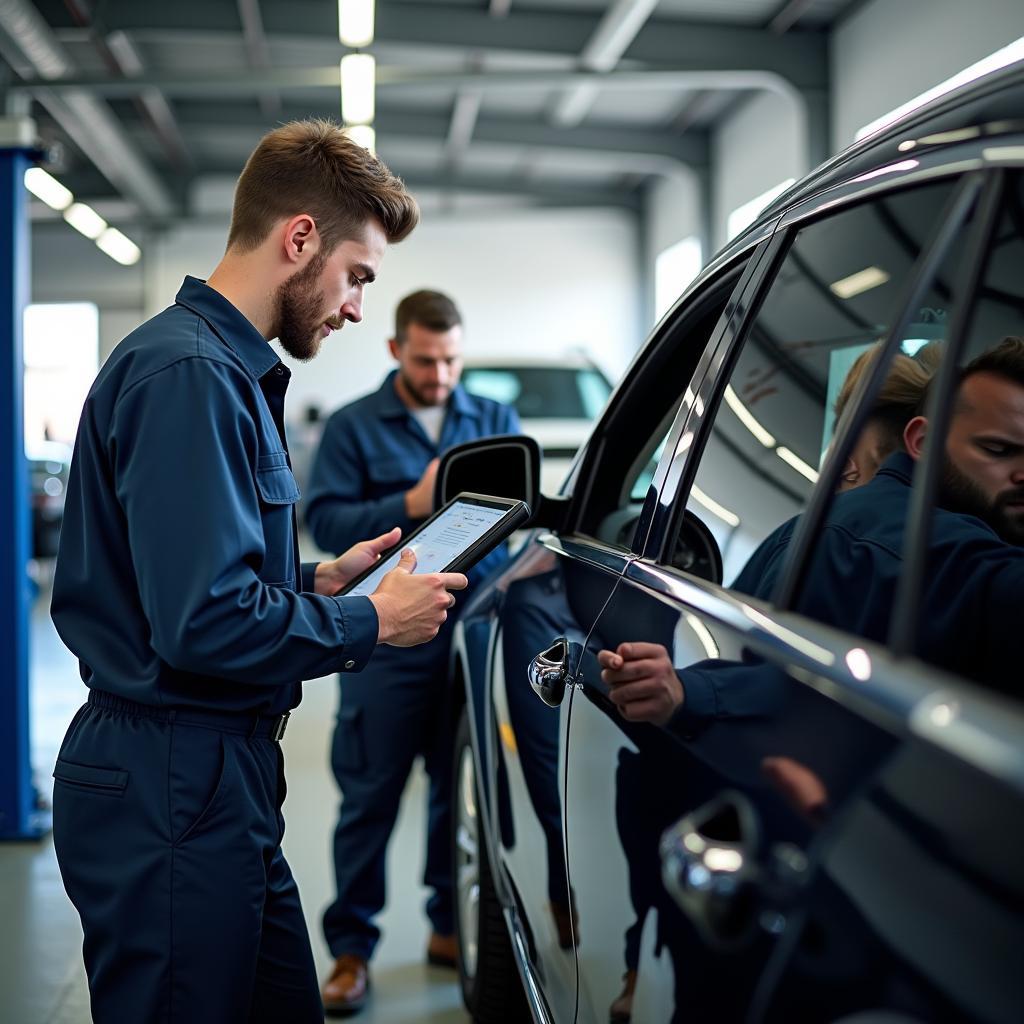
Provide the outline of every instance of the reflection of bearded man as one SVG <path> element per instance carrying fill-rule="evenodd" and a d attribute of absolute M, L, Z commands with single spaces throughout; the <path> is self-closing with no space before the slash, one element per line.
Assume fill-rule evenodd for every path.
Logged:
<path fill-rule="evenodd" d="M 327 254 L 320 250 L 303 270 L 298 271 L 280 285 L 277 292 L 278 311 L 277 316 L 277 336 L 281 345 L 288 354 L 299 361 L 308 361 L 317 354 L 321 346 L 320 329 L 326 323 L 334 330 L 340 330 L 344 323 L 344 319 L 324 315 L 324 291 L 317 286 L 327 260 Z"/>
<path fill-rule="evenodd" d="M 1024 486 L 1010 488 L 997 495 L 994 500 L 990 500 L 983 490 L 970 478 L 959 470 L 948 457 L 944 461 L 943 473 L 940 484 L 940 504 L 948 510 L 976 516 L 992 527 L 1003 540 L 1012 545 L 1024 546 Z"/>

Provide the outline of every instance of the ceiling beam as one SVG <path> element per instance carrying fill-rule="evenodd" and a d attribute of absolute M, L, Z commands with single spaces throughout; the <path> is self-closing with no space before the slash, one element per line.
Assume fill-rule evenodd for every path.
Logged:
<path fill-rule="evenodd" d="M 614 126 L 582 126 L 570 129 L 558 128 L 533 118 L 488 115 L 475 117 L 472 135 L 473 143 L 506 145 L 553 152 L 569 151 L 662 160 L 682 166 L 699 167 L 709 164 L 709 136 L 704 132 L 693 130 L 679 137 L 663 131 Z M 272 127 L 253 107 L 243 108 L 236 104 L 189 100 L 179 103 L 177 108 L 182 124 L 195 128 L 200 126 L 224 132 L 248 131 L 255 137 Z M 390 136 L 440 141 L 450 136 L 451 119 L 447 114 L 385 104 L 378 104 L 375 123 L 379 139 L 385 140 Z M 281 113 L 284 120 L 312 116 L 329 116 L 332 108 L 286 104 Z"/>
<path fill-rule="evenodd" d="M 584 47 L 579 58 L 580 66 L 592 71 L 606 72 L 615 67 L 657 4 L 658 0 L 615 0 Z M 584 120 L 598 96 L 598 87 L 592 84 L 580 84 L 565 91 L 558 98 L 552 111 L 552 119 L 558 124 L 565 126 L 578 125 Z"/>
<path fill-rule="evenodd" d="M 796 93 L 785 81 L 772 73 L 756 71 L 646 69 L 614 70 L 606 73 L 585 71 L 497 71 L 475 70 L 451 71 L 423 71 L 395 65 L 377 65 L 377 89 L 383 92 L 430 87 L 458 88 L 467 86 L 483 90 L 542 90 L 592 83 L 604 90 L 626 91 L 665 88 L 682 92 L 706 89 L 743 91 L 765 89 L 792 96 Z M 31 78 L 8 83 L 9 92 L 45 90 L 55 91 L 81 90 L 105 97 L 131 97 L 144 88 L 158 88 L 173 96 L 211 95 L 246 97 L 266 86 L 287 90 L 338 90 L 338 69 L 335 64 L 324 67 L 276 67 L 260 73 L 250 70 L 194 72 L 148 72 L 131 79 L 91 74 L 70 75 L 57 80 Z"/>
<path fill-rule="evenodd" d="M 0 0 L 0 26 L 28 65 L 40 76 L 41 88 L 34 90 L 34 97 L 43 104 L 78 147 L 124 195 L 132 197 L 151 218 L 164 219 L 172 215 L 176 205 L 165 184 L 126 136 L 107 105 L 95 95 L 86 90 L 62 89 L 59 96 L 45 87 L 75 70 L 68 56 L 48 25 L 27 0 Z"/>
<path fill-rule="evenodd" d="M 493 17 L 486 5 L 478 8 L 452 3 L 423 3 L 412 0 L 390 0 L 378 6 L 376 17 L 377 43 L 427 44 L 440 49 L 529 54 L 555 54 L 577 59 L 602 22 L 603 13 L 589 10 L 511 10 L 503 17 Z M 662 16 L 649 19 L 622 55 L 625 60 L 697 71 L 747 71 L 777 75 L 797 88 L 822 88 L 828 84 L 827 32 L 814 30 L 770 35 L 759 28 L 679 20 Z M 174 4 L 142 4 L 135 0 L 106 0 L 103 13 L 109 25 L 126 29 L 237 33 L 237 22 L 227 5 L 198 0 L 181 0 Z M 318 39 L 333 38 L 337 31 L 335 5 L 319 0 L 262 0 L 263 23 L 268 36 Z"/>
<path fill-rule="evenodd" d="M 237 0 L 238 12 L 241 23 L 248 61 L 250 67 L 264 73 L 271 65 L 269 45 L 264 31 L 260 7 L 260 0 Z M 260 93 L 260 104 L 265 114 L 273 115 L 279 111 L 281 104 L 280 96 L 272 90 L 265 90 Z"/>

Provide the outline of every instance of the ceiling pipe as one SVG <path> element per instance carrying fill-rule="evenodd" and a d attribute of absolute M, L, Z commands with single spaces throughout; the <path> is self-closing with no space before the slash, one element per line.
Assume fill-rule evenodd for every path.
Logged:
<path fill-rule="evenodd" d="M 118 190 L 135 200 L 148 216 L 160 220 L 170 218 L 176 210 L 176 203 L 163 183 L 127 138 L 113 114 L 98 96 L 85 89 L 62 89 L 58 98 L 46 87 L 35 91 L 36 97 L 49 111 L 72 140 Z M 61 45 L 49 26 L 27 0 L 0 0 L 0 25 L 28 63 L 48 87 L 75 70 Z"/>
<path fill-rule="evenodd" d="M 610 72 L 634 40 L 656 6 L 659 0 L 617 0 L 604 16 L 580 55 L 579 62 L 583 69 L 598 72 Z M 552 120 L 561 126 L 572 127 L 581 123 L 594 104 L 598 94 L 598 86 L 592 82 L 574 86 L 557 100 L 552 113 Z"/>

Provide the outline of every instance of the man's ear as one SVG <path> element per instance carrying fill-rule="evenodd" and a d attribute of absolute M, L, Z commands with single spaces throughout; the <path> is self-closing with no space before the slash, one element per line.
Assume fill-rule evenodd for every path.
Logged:
<path fill-rule="evenodd" d="M 391 355 L 395 360 L 399 360 L 400 356 L 400 344 L 396 338 L 393 337 L 388 340 L 388 348 Z"/>
<path fill-rule="evenodd" d="M 307 214 L 299 214 L 287 221 L 284 228 L 283 240 L 284 254 L 287 261 L 293 263 L 298 263 L 306 261 L 317 253 L 321 244 L 316 224 L 313 218 Z"/>
<path fill-rule="evenodd" d="M 921 457 L 927 432 L 927 419 L 922 416 L 916 416 L 909 421 L 904 429 L 903 438 L 904 445 L 909 455 L 917 462 Z"/>

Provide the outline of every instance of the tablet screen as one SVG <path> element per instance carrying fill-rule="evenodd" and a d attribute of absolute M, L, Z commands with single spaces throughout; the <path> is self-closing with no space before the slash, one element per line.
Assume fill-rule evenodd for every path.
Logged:
<path fill-rule="evenodd" d="M 385 574 L 397 566 L 402 551 L 408 548 L 415 552 L 417 559 L 415 574 L 441 571 L 460 554 L 468 549 L 507 514 L 510 509 L 489 507 L 463 501 L 455 501 L 444 512 L 431 522 L 407 544 L 402 544 L 369 575 L 351 590 L 346 592 L 347 596 L 366 596 L 374 592 Z"/>

